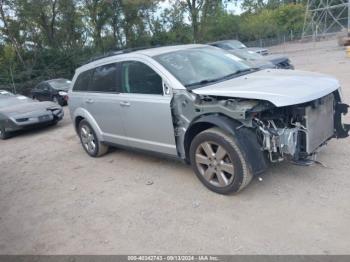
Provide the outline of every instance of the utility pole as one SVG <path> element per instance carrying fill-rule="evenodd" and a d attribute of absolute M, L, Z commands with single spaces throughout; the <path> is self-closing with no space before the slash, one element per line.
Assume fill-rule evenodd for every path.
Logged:
<path fill-rule="evenodd" d="M 350 34 L 350 0 L 342 0 L 338 1 L 334 0 L 308 0 L 307 3 L 304 21 L 303 33 L 302 36 L 305 37 L 312 36 L 316 38 L 332 33 L 337 32 L 343 30 L 347 30 Z"/>

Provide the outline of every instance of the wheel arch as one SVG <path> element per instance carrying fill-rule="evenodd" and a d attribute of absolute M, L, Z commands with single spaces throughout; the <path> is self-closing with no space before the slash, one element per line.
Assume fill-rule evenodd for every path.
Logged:
<path fill-rule="evenodd" d="M 85 120 L 89 123 L 94 130 L 94 131 L 96 135 L 100 141 L 103 141 L 103 137 L 102 132 L 98 125 L 96 121 L 90 113 L 85 109 L 81 108 L 77 108 L 74 112 L 74 124 L 76 132 L 78 132 L 79 123 L 84 119 Z"/>
<path fill-rule="evenodd" d="M 244 156 L 247 160 L 250 165 L 251 170 L 253 174 L 257 174 L 261 173 L 265 171 L 267 167 L 267 163 L 266 158 L 259 144 L 255 133 L 253 129 L 244 126 L 238 121 L 230 118 L 224 115 L 218 114 L 207 115 L 201 116 L 192 122 L 185 134 L 184 142 L 184 146 L 186 157 L 186 161 L 189 162 L 189 151 L 191 143 L 194 137 L 201 132 L 205 130 L 213 127 L 217 127 L 221 129 L 231 135 L 235 137 L 238 144 Z"/>

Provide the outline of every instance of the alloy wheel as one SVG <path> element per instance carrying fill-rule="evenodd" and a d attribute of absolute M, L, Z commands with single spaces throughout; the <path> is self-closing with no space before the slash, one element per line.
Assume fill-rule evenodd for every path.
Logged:
<path fill-rule="evenodd" d="M 96 149 L 96 144 L 94 135 L 91 129 L 86 125 L 84 125 L 81 127 L 80 134 L 82 142 L 82 143 L 85 148 L 90 154 L 94 154 Z"/>
<path fill-rule="evenodd" d="M 212 142 L 205 141 L 198 146 L 196 152 L 195 157 L 195 161 L 198 169 L 200 173 L 204 178 L 208 182 L 217 187 L 225 187 L 229 185 L 233 182 L 234 178 L 234 166 L 232 161 L 227 151 L 220 145 L 216 143 Z"/>

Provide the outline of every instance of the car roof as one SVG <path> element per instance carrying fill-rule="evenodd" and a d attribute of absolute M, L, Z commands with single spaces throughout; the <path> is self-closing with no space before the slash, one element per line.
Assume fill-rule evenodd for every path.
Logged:
<path fill-rule="evenodd" d="M 172 52 L 189 49 L 193 48 L 204 47 L 207 45 L 199 44 L 187 44 L 185 45 L 178 45 L 159 47 L 153 48 L 140 50 L 135 52 L 136 53 L 145 54 L 143 55 L 152 56 L 150 57 L 160 55 L 166 53 Z"/>
<path fill-rule="evenodd" d="M 84 69 L 89 69 L 95 66 L 93 65 L 95 64 L 100 64 L 106 61 L 106 62 L 111 60 L 112 59 L 117 58 L 124 59 L 129 57 L 133 57 L 136 54 L 152 57 L 163 54 L 167 53 L 172 52 L 194 48 L 205 47 L 209 45 L 199 44 L 187 44 L 185 45 L 179 45 L 167 46 L 150 48 L 133 51 L 131 51 L 125 50 L 128 52 L 123 53 L 123 51 L 120 51 L 113 53 L 109 56 L 103 57 L 86 64 L 78 68 L 77 67 L 77 71 L 84 71 Z"/>
<path fill-rule="evenodd" d="M 70 81 L 72 80 L 62 78 L 58 78 L 56 79 L 52 79 L 44 81 L 43 82 L 51 83 L 56 82 L 61 82 Z"/>

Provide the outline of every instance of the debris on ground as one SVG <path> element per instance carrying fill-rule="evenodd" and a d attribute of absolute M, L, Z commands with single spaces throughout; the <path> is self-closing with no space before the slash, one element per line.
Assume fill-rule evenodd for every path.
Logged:
<path fill-rule="evenodd" d="M 152 180 L 148 180 L 146 183 L 146 185 L 153 185 L 153 181 Z"/>
<path fill-rule="evenodd" d="M 194 209 L 195 208 L 198 208 L 200 206 L 200 202 L 198 201 L 193 201 L 192 205 Z"/>
<path fill-rule="evenodd" d="M 104 182 L 110 182 L 114 180 L 114 178 L 112 177 L 107 178 L 109 179 L 104 180 Z"/>

